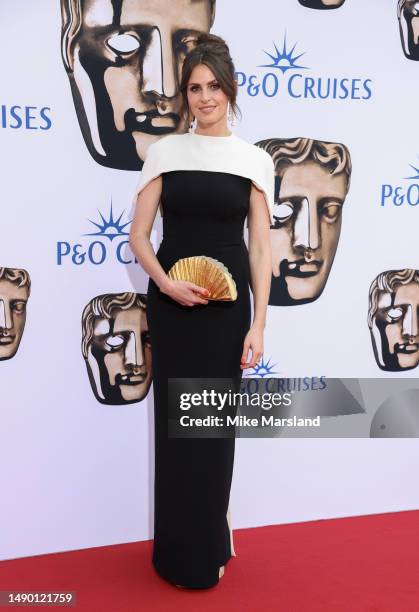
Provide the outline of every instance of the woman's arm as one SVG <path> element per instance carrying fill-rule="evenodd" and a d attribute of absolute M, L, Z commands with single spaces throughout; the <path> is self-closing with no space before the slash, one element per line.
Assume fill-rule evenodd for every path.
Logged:
<path fill-rule="evenodd" d="M 129 238 L 129 244 L 138 261 L 144 270 L 153 280 L 162 292 L 166 287 L 169 279 L 159 262 L 154 252 L 150 239 L 151 232 L 156 216 L 161 194 L 162 184 L 161 174 L 145 186 L 138 196 L 136 204 L 135 212 L 131 227 Z"/>
<path fill-rule="evenodd" d="M 190 306 L 200 303 L 208 304 L 204 296 L 208 293 L 207 290 L 187 281 L 176 281 L 169 278 L 157 258 L 150 240 L 151 231 L 156 215 L 161 195 L 162 185 L 162 179 L 161 175 L 149 182 L 138 195 L 136 206 L 129 237 L 129 244 L 136 258 L 144 270 L 162 291 L 183 305 Z"/>
<path fill-rule="evenodd" d="M 244 369 L 254 367 L 259 360 L 263 353 L 263 332 L 266 321 L 266 314 L 269 297 L 272 271 L 270 232 L 270 220 L 268 210 L 263 193 L 252 182 L 248 220 L 248 228 L 249 236 L 248 245 L 250 270 L 254 308 L 253 322 L 244 342 L 243 352 L 240 367 Z M 249 349 L 253 350 L 251 362 L 246 361 Z"/>

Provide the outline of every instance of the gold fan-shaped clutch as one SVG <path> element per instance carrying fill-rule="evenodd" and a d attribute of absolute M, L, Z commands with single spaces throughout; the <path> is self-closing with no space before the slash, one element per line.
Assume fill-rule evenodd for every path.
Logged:
<path fill-rule="evenodd" d="M 237 291 L 236 284 L 231 274 L 225 265 L 221 262 L 213 258 L 203 255 L 179 259 L 168 271 L 169 278 L 176 280 L 182 280 L 189 281 L 206 288 L 210 292 L 207 299 L 214 300 L 226 300 L 233 301 L 237 299 Z"/>

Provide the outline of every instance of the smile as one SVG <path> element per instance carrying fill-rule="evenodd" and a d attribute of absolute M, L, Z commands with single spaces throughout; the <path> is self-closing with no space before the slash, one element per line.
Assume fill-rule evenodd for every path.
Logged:
<path fill-rule="evenodd" d="M 206 107 L 201 107 L 199 110 L 205 113 L 208 113 L 213 112 L 211 111 L 215 109 L 215 106 L 204 106 Z"/>

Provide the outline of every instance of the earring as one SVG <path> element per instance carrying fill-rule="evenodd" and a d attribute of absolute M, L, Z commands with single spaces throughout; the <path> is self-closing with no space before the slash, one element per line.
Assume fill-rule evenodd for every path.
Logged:
<path fill-rule="evenodd" d="M 234 116 L 230 102 L 228 102 L 228 121 L 229 121 L 231 125 L 235 125 L 234 120 Z"/>
<path fill-rule="evenodd" d="M 189 127 L 189 131 L 191 134 L 194 130 L 196 118 L 193 115 L 192 117 L 192 121 L 190 123 Z"/>

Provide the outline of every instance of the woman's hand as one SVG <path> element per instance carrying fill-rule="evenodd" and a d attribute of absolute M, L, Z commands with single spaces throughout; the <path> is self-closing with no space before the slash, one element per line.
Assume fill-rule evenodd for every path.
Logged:
<path fill-rule="evenodd" d="M 240 368 L 243 370 L 248 368 L 255 367 L 256 364 L 263 355 L 263 329 L 252 325 L 247 334 L 244 340 L 243 352 L 242 354 Z M 251 361 L 247 362 L 247 357 L 250 348 L 252 352 Z"/>
<path fill-rule="evenodd" d="M 188 281 L 168 279 L 165 284 L 161 287 L 161 291 L 182 305 L 187 306 L 193 306 L 197 304 L 208 304 L 208 299 L 205 297 L 209 295 L 209 291 L 205 288 Z"/>

